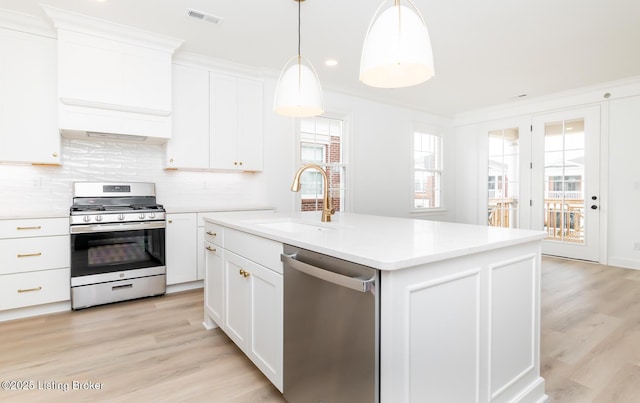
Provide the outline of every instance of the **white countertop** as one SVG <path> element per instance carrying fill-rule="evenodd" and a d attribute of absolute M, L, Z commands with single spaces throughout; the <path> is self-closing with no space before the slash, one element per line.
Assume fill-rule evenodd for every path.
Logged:
<path fill-rule="evenodd" d="M 241 211 L 251 211 L 270 210 L 274 210 L 274 207 L 262 206 L 245 206 L 241 207 L 227 206 L 196 205 L 186 205 L 166 204 L 162 204 L 167 214 L 186 213 L 203 213 L 218 212 Z"/>
<path fill-rule="evenodd" d="M 332 222 L 322 224 L 319 212 L 291 213 L 259 212 L 229 212 L 212 214 L 205 218 L 206 221 L 274 240 L 369 266 L 381 270 L 396 270 L 470 254 L 540 240 L 547 236 L 544 232 L 432 221 L 417 219 L 410 219 L 343 213 L 337 213 L 332 216 Z"/>

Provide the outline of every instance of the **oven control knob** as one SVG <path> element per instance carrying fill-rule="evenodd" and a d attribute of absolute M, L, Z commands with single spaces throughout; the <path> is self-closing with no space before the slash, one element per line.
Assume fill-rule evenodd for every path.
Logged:
<path fill-rule="evenodd" d="M 149 214 L 149 217 L 150 219 L 154 219 L 155 217 L 155 212 L 154 214 L 153 212 Z"/>
<path fill-rule="evenodd" d="M 85 222 L 89 222 L 91 220 L 90 216 L 86 215 L 83 217 L 83 221 Z"/>
<path fill-rule="evenodd" d="M 125 217 L 124 214 L 118 214 L 117 218 L 119 219 L 117 220 L 122 220 L 120 221 L 124 220 Z"/>
<path fill-rule="evenodd" d="M 95 219 L 97 222 L 101 222 L 103 218 L 101 215 L 97 215 L 95 218 Z"/>
<path fill-rule="evenodd" d="M 140 213 L 139 216 L 140 219 L 144 219 L 145 217 L 145 213 Z"/>

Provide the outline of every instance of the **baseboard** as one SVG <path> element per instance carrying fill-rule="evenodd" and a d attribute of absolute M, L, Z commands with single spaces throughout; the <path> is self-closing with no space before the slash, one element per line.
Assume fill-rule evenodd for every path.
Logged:
<path fill-rule="evenodd" d="M 29 307 L 18 308 L 0 312 L 0 322 L 2 322 L 19 319 L 56 313 L 70 311 L 71 307 L 70 301 L 63 301 L 54 303 L 38 305 Z"/>
<path fill-rule="evenodd" d="M 167 285 L 166 289 L 166 293 L 168 294 L 185 291 L 189 290 L 198 289 L 204 288 L 204 280 L 199 280 L 191 282 L 177 284 Z"/>

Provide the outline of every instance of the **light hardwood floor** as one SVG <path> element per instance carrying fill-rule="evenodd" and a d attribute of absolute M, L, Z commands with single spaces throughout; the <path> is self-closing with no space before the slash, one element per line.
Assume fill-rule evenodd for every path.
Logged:
<path fill-rule="evenodd" d="M 0 389 L 0 402 L 269 402 L 285 402 L 280 394 L 219 328 L 208 331 L 203 328 L 203 290 L 188 292 L 97 307 L 79 311 L 0 323 L 0 380 L 34 381 L 36 390 L 7 391 Z M 102 383 L 102 390 L 73 390 L 73 381 Z M 54 382 L 59 385 L 69 385 L 69 390 L 37 390 L 41 386 L 46 387 L 45 382 Z"/>
<path fill-rule="evenodd" d="M 35 390 L 9 391 L 0 389 L 0 401 L 5 402 L 239 402 L 284 402 L 279 393 L 227 337 L 218 329 L 207 331 L 202 327 L 203 311 L 202 290 L 97 307 L 86 310 L 0 323 L 0 380 L 34 381 Z M 568 403 L 640 403 L 640 271 L 629 270 L 553 258 L 543 258 L 542 301 L 541 368 L 551 402 Z M 101 383 L 102 390 L 73 390 L 73 381 Z M 36 390 L 53 385 L 57 387 L 53 390 Z M 69 385 L 69 391 L 60 390 L 60 386 Z"/>
<path fill-rule="evenodd" d="M 545 378 L 547 394 L 553 402 L 568 403 L 600 402 L 605 403 L 640 403 L 640 271 L 553 258 L 543 258 L 541 322 L 541 374 Z"/>

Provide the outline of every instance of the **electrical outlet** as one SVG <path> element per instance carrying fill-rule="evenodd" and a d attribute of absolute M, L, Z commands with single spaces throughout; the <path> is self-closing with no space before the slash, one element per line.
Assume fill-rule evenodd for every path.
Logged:
<path fill-rule="evenodd" d="M 640 251 L 640 241 L 637 241 L 633 243 L 633 250 L 637 250 Z"/>

